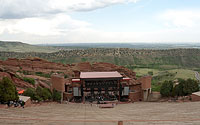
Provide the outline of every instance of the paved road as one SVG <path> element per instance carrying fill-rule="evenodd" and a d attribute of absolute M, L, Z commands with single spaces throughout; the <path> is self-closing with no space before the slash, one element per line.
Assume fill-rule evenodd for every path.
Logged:
<path fill-rule="evenodd" d="M 197 72 L 195 72 L 195 75 L 196 79 L 200 81 L 200 74 Z"/>
<path fill-rule="evenodd" d="M 140 102 L 137 103 L 129 104 L 120 104 L 114 107 L 116 108 L 103 109 L 99 108 L 95 105 L 91 106 L 90 104 L 50 104 L 45 106 L 41 106 L 29 107 L 24 109 L 20 108 L 0 109 L 0 125 L 10 125 L 14 124 L 27 125 L 86 125 L 117 125 L 117 121 L 122 120 L 124 121 L 124 125 L 148 125 L 161 124 L 166 125 L 170 124 L 183 125 L 200 125 L 200 102 L 171 103 L 165 102 L 160 103 Z"/>

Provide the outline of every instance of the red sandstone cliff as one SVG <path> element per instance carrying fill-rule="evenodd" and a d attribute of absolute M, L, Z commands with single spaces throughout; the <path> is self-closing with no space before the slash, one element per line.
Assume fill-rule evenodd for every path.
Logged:
<path fill-rule="evenodd" d="M 49 88 L 50 81 L 49 78 L 42 77 L 36 76 L 35 72 L 41 72 L 45 74 L 57 73 L 61 73 L 67 77 L 68 78 L 77 77 L 80 72 L 104 71 L 117 71 L 121 73 L 124 77 L 128 77 L 131 78 L 130 83 L 131 84 L 135 84 L 136 82 L 136 73 L 122 66 L 118 66 L 113 64 L 101 62 L 99 62 L 91 64 L 89 62 L 85 62 L 76 64 L 71 64 L 63 65 L 65 64 L 51 62 L 38 58 L 19 59 L 13 58 L 9 58 L 8 60 L 4 61 L 0 61 L 0 78 L 6 76 L 12 79 L 14 83 L 15 83 L 17 87 L 22 88 L 34 87 L 34 86 L 26 82 L 25 82 L 21 79 L 16 77 L 15 74 L 22 77 L 27 77 L 34 78 L 36 81 L 37 85 L 44 87 Z M 23 74 L 23 72 L 27 72 L 30 74 Z"/>

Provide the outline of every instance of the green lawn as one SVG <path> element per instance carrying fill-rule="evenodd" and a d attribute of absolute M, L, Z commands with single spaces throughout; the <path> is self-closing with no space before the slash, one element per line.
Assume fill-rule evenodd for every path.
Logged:
<path fill-rule="evenodd" d="M 176 69 L 172 70 L 167 70 L 171 73 L 176 73 L 175 79 L 176 78 L 180 78 L 185 79 L 191 78 L 192 79 L 196 79 L 195 76 L 195 71 L 187 69 Z"/>
<path fill-rule="evenodd" d="M 135 71 L 137 75 L 140 76 L 148 75 L 149 74 L 147 73 L 152 71 L 153 72 L 153 76 L 159 74 L 160 71 L 157 69 L 141 68 L 136 68 L 135 70 L 134 68 L 134 73 Z"/>
<path fill-rule="evenodd" d="M 189 78 L 195 79 L 195 75 L 194 73 L 195 71 L 187 69 L 179 69 L 163 70 L 154 69 L 144 68 L 136 68 L 135 70 L 134 68 L 134 73 L 135 71 L 137 75 L 140 76 L 148 75 L 148 72 L 152 71 L 153 72 L 153 76 L 156 76 L 164 72 L 168 71 L 170 73 L 174 73 L 176 74 L 175 77 L 176 78 L 188 79 Z"/>
<path fill-rule="evenodd" d="M 195 71 L 187 69 L 174 69 L 166 70 L 162 69 L 158 70 L 159 69 L 142 68 L 138 68 L 134 69 L 134 72 L 136 72 L 136 76 L 139 77 L 146 75 L 148 75 L 148 72 L 153 72 L 152 85 L 152 91 L 159 91 L 161 86 L 161 83 L 165 81 L 166 80 L 174 80 L 178 78 L 186 79 L 190 78 L 192 79 L 196 79 L 195 77 L 195 73 L 194 73 Z"/>

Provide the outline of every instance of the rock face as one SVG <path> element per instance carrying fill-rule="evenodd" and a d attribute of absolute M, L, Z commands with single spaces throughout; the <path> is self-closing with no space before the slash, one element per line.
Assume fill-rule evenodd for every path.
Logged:
<path fill-rule="evenodd" d="M 17 76 L 24 77 L 34 78 L 36 80 L 36 84 L 40 84 L 38 85 L 42 87 L 49 88 L 50 83 L 49 78 L 43 77 L 43 79 L 38 77 L 36 73 L 39 72 L 44 74 L 48 74 L 49 76 L 53 74 L 62 74 L 68 79 L 79 76 L 80 72 L 85 72 L 100 71 L 98 72 L 105 71 L 117 71 L 121 73 L 124 77 L 128 77 L 132 79 L 129 81 L 133 84 L 135 84 L 136 78 L 136 73 L 122 66 L 118 66 L 110 63 L 98 62 L 92 64 L 88 62 L 86 62 L 75 64 L 66 64 L 66 65 L 58 63 L 51 62 L 38 58 L 31 58 L 23 59 L 9 58 L 8 60 L 4 61 L 0 61 L 0 79 L 6 76 L 7 77 L 11 78 L 16 85 L 17 87 L 22 88 L 35 87 L 19 78 L 17 78 L 15 74 L 17 74 Z"/>
<path fill-rule="evenodd" d="M 4 79 L 3 78 L 3 77 L 7 77 L 11 79 L 16 86 L 16 87 L 21 88 L 33 88 L 34 86 L 26 82 L 21 79 L 17 78 L 14 74 L 13 76 L 13 73 L 7 72 L 0 72 L 0 80 Z"/>
<path fill-rule="evenodd" d="M 23 59 L 9 58 L 9 59 L 5 61 L 1 61 L 0 64 L 1 65 L 8 66 L 13 68 L 14 71 L 18 70 L 22 69 L 20 70 L 35 71 L 40 71 L 44 69 L 45 71 L 45 69 L 54 70 L 66 70 L 68 66 L 66 65 L 65 65 L 58 63 L 49 62 L 45 60 L 38 58 Z"/>
<path fill-rule="evenodd" d="M 131 78 L 129 85 L 130 84 L 137 84 L 136 79 L 136 73 L 131 70 L 128 69 L 122 66 L 118 66 L 110 63 L 98 62 L 91 64 L 88 62 L 84 62 L 86 63 L 80 63 L 75 66 L 76 68 L 76 70 L 74 72 L 76 77 L 79 77 L 81 71 L 82 72 L 90 72 L 95 71 L 99 72 L 112 71 L 118 71 L 121 75 L 122 73 L 123 77 L 127 77 Z"/>
<path fill-rule="evenodd" d="M 9 74 L 5 72 L 0 72 L 0 80 L 4 79 L 3 78 L 3 77 L 7 77 L 11 79 L 11 78 L 10 74 Z"/>

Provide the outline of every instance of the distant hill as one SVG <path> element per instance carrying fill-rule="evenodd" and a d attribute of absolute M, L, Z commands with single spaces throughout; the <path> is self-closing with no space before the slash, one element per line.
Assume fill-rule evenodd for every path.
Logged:
<path fill-rule="evenodd" d="M 140 67 L 155 68 L 162 68 L 160 69 L 167 68 L 194 68 L 200 71 L 200 48 L 199 50 L 200 44 L 141 44 L 127 44 L 129 43 L 124 44 L 116 43 L 117 44 L 111 43 L 98 43 L 88 44 L 90 43 L 80 44 L 77 43 L 73 44 L 56 44 L 50 46 L 40 45 L 32 45 L 19 42 L 4 42 L 0 41 L 0 60 L 4 60 L 8 58 L 18 58 L 37 57 L 45 59 L 51 61 L 56 62 L 60 62 L 66 64 L 76 63 L 83 62 L 105 62 L 112 63 L 118 65 L 128 66 L 130 68 Z"/>
<path fill-rule="evenodd" d="M 200 44 L 198 43 L 181 43 L 183 44 L 178 43 L 178 45 L 175 41 L 175 43 L 73 43 L 57 44 L 49 44 L 49 46 L 65 47 L 65 48 L 69 47 L 74 48 L 86 49 L 87 48 L 125 48 L 142 49 L 167 49 L 184 48 L 200 48 Z M 45 45 L 39 44 L 43 46 Z"/>
<path fill-rule="evenodd" d="M 14 42 L 0 41 L 0 51 L 15 52 L 54 52 L 59 50 L 53 47 L 42 46 L 32 45 L 20 42 Z"/>
<path fill-rule="evenodd" d="M 0 52 L 0 59 L 5 59 L 9 57 L 12 58 L 18 58 L 37 57 L 49 60 L 50 61 L 56 62 L 60 62 L 66 64 L 76 63 L 81 62 L 106 62 L 115 64 L 120 65 L 127 66 L 131 68 L 132 66 L 136 67 L 159 68 L 192 68 L 200 69 L 200 49 L 171 49 L 161 50 L 141 49 L 137 49 L 121 48 L 115 49 L 117 48 L 90 48 L 88 49 L 76 49 L 72 50 L 55 52 L 51 53 L 35 53 L 31 52 L 27 53 L 5 52 Z"/>
<path fill-rule="evenodd" d="M 168 49 L 187 48 L 196 48 L 200 49 L 200 44 L 176 44 L 170 43 L 172 44 L 154 43 L 74 43 L 56 44 L 47 44 L 49 45 L 43 44 L 33 45 L 20 42 L 10 41 L 0 41 L 0 51 L 13 52 L 42 52 L 46 53 L 57 52 L 63 50 L 80 50 L 92 48 L 105 48 L 109 49 L 110 48 L 121 48 L 140 49 L 151 49 L 155 50 Z"/>

